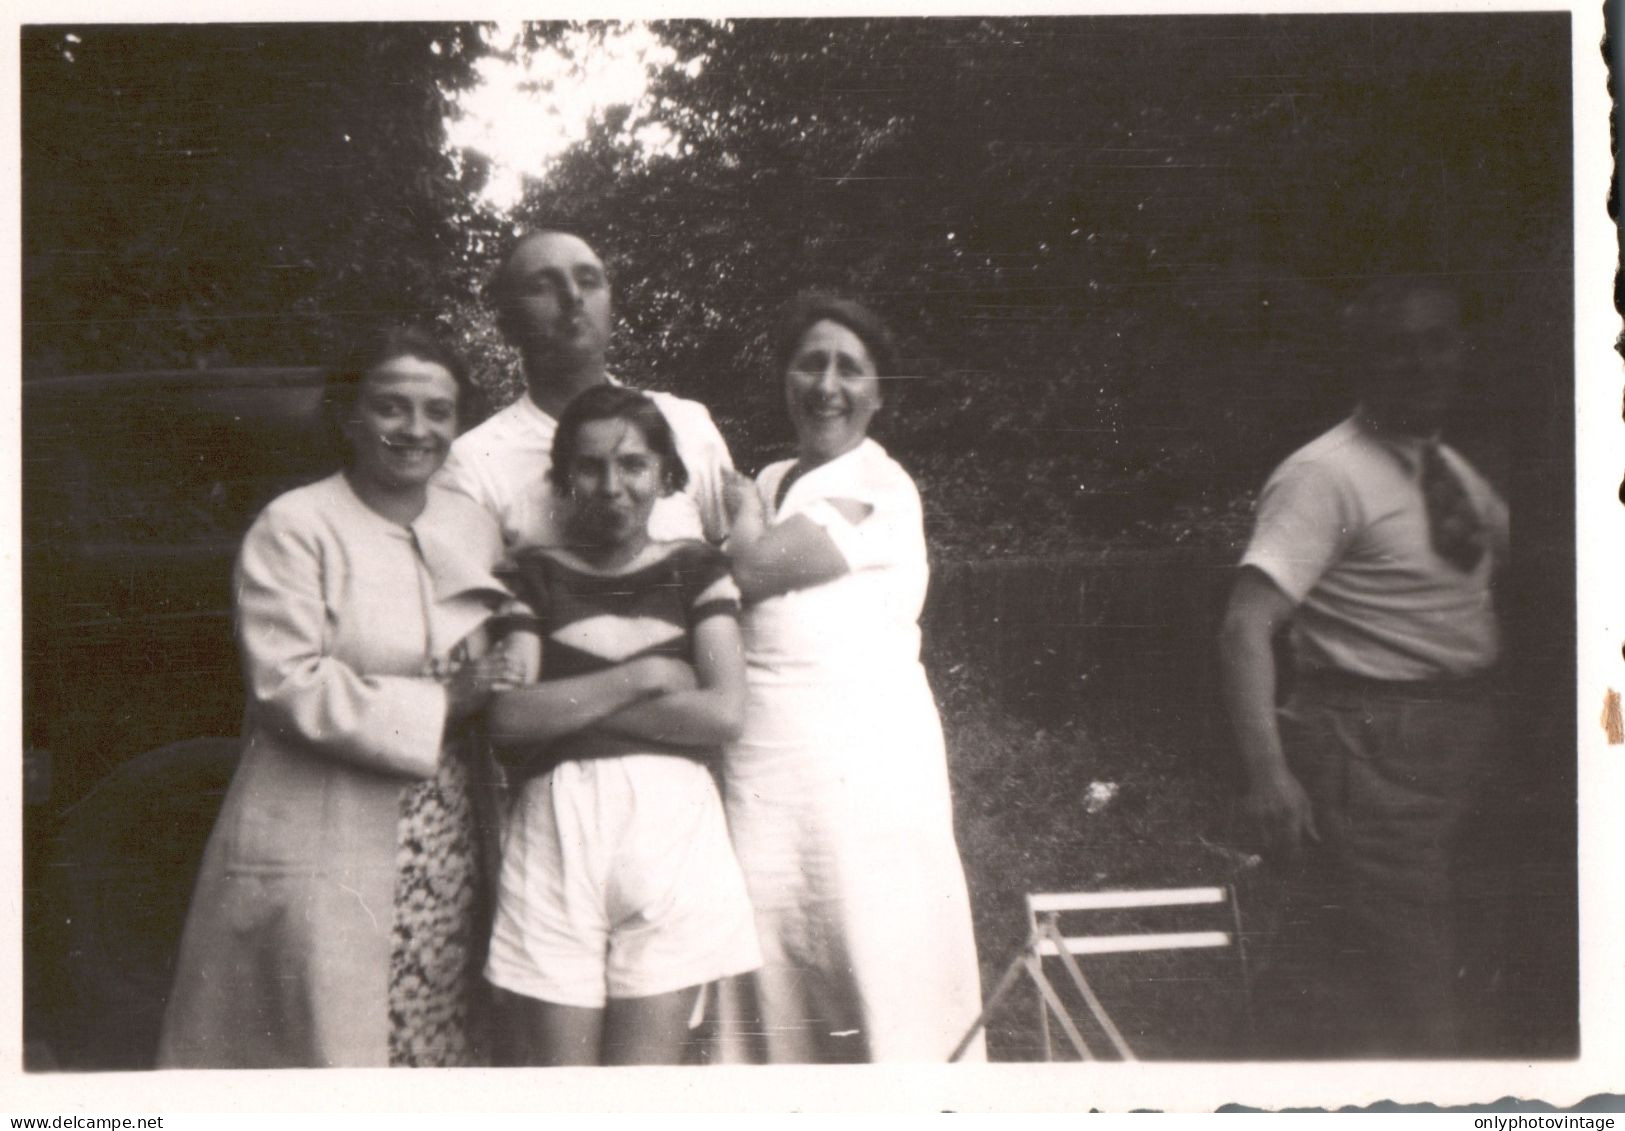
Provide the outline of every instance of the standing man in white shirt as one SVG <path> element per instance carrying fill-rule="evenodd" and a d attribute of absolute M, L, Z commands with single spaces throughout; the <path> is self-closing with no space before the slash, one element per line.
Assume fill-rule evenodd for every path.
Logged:
<path fill-rule="evenodd" d="M 1503 739 L 1494 677 L 1502 647 L 1492 588 L 1507 562 L 1508 515 L 1498 495 L 1460 455 L 1438 441 L 1462 367 L 1464 347 L 1458 298 L 1430 279 L 1387 278 L 1367 289 L 1352 309 L 1350 352 L 1360 402 L 1353 415 L 1288 458 L 1267 481 L 1222 630 L 1221 653 L 1227 702 L 1248 782 L 1241 811 L 1288 864 L 1287 898 L 1259 1016 L 1269 1051 L 1288 1056 L 1451 1056 L 1462 1048 L 1454 990 L 1461 959 L 1452 928 L 1460 895 L 1452 848 L 1474 796 Z M 1274 636 L 1289 626 L 1293 664 L 1292 693 L 1278 712 Z"/>
<path fill-rule="evenodd" d="M 583 239 L 563 231 L 539 230 L 520 237 L 502 260 L 486 289 L 501 333 L 520 353 L 527 393 L 456 440 L 439 481 L 475 499 L 498 519 L 508 549 L 559 542 L 560 535 L 548 472 L 557 417 L 576 392 L 614 379 L 604 367 L 612 320 L 611 286 L 602 261 Z M 733 467 L 726 445 L 704 405 L 659 391 L 649 393 L 672 427 L 679 453 L 689 473 L 687 489 L 656 503 L 649 529 L 655 539 L 696 538 L 720 543 L 728 528 L 721 494 L 724 473 Z"/>

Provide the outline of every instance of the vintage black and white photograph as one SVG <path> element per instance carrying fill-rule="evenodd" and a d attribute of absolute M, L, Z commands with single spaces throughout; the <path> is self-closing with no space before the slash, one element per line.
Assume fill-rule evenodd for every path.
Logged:
<path fill-rule="evenodd" d="M 1577 59 L 1602 21 L 1562 7 L 709 17 L 235 22 L 34 17 L 19 24 L 21 633 L 18 1057 L 25 1082 L 204 1069 L 671 1067 L 699 1093 L 756 1065 L 962 1065 L 967 1077 L 1043 1065 L 1050 1101 L 1003 1093 L 1013 1106 L 1089 1106 L 1062 1073 L 1326 1073 L 1325 1105 L 1399 1097 L 1360 1068 L 1458 1065 L 1495 1102 L 1494 1066 L 1575 1068 L 1608 1046 L 1582 968 L 1607 939 L 1583 885 L 1584 754 L 1607 741 L 1581 686 L 1576 574 L 1577 213 L 1604 205 L 1576 158 Z"/>

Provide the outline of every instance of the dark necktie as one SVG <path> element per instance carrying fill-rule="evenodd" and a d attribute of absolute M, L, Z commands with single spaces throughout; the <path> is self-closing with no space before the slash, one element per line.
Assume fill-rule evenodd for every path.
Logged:
<path fill-rule="evenodd" d="M 1429 443 L 1423 448 L 1421 478 L 1421 487 L 1426 504 L 1432 547 L 1439 556 L 1463 572 L 1472 571 L 1487 551 L 1488 540 L 1481 517 L 1459 478 L 1442 456 L 1437 443 Z"/>

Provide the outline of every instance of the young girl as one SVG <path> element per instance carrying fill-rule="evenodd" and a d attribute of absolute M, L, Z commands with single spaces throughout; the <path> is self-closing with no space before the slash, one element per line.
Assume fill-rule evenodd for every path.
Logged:
<path fill-rule="evenodd" d="M 511 1062 L 532 1065 L 678 1063 L 701 985 L 760 965 L 753 917 L 707 761 L 740 730 L 745 672 L 737 620 L 738 596 L 722 554 L 703 542 L 655 542 L 648 535 L 648 517 L 657 498 L 682 488 L 687 478 L 669 427 L 653 401 L 630 389 L 598 385 L 575 398 L 562 414 L 554 441 L 550 479 L 563 505 L 567 545 L 523 550 L 516 561 L 514 589 L 533 611 L 506 647 L 540 656 L 540 682 L 498 694 L 487 715 L 491 740 L 521 787 L 504 851 L 499 900 L 486 976 L 500 990 Z"/>

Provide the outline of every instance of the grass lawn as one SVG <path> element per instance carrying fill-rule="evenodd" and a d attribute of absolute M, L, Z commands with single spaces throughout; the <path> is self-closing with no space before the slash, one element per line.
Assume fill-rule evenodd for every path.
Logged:
<path fill-rule="evenodd" d="M 956 802 L 957 833 L 972 898 L 984 994 L 988 995 L 1027 935 L 1022 893 L 1236 884 L 1248 935 L 1268 919 L 1270 891 L 1257 859 L 1223 841 L 1232 787 L 1209 715 L 1198 709 L 1151 711 L 1120 702 L 1083 708 L 1085 716 L 1052 730 L 991 704 L 970 678 L 938 680 Z M 1220 1059 L 1244 1054 L 1248 1017 L 1234 949 L 1098 956 L 1084 959 L 1084 973 L 1135 1053 L 1141 1057 Z M 989 1021 L 989 1053 L 996 1060 L 1044 1059 L 1036 991 L 1024 978 Z M 1229 929 L 1226 912 L 1200 908 L 1124 913 L 1094 913 L 1087 925 L 1104 931 Z M 1087 1016 L 1058 961 L 1048 971 L 1079 1018 Z M 1109 1048 L 1092 1027 L 1085 1027 L 1097 1053 Z"/>
<path fill-rule="evenodd" d="M 1251 972 L 1256 974 L 1280 912 L 1280 869 L 1229 836 L 1236 781 L 1221 716 L 1212 702 L 1158 708 L 1146 696 L 1080 699 L 1072 718 L 1046 726 L 999 702 L 988 677 L 963 664 L 932 674 L 946 734 L 959 846 L 970 889 L 985 997 L 1027 938 L 1023 893 L 1233 885 Z M 1574 1056 L 1576 1043 L 1573 798 L 1524 760 L 1498 770 L 1480 797 L 1462 845 L 1457 931 L 1462 954 L 1456 991 L 1464 1022 L 1462 1056 L 1514 1059 Z M 1248 1009 L 1233 949 L 1085 957 L 1082 968 L 1109 1014 L 1140 1059 L 1222 1060 L 1249 1057 Z M 1037 993 L 1023 978 L 989 1020 L 989 1054 L 996 1061 L 1044 1060 Z M 1093 932 L 1230 929 L 1222 914 L 1198 908 L 1089 915 Z M 1059 962 L 1047 971 L 1076 1018 L 1088 1017 Z M 1109 1045 L 1093 1025 L 1080 1025 L 1097 1055 L 1109 1055 Z M 1074 1059 L 1062 1033 L 1054 1031 L 1058 1059 Z"/>

